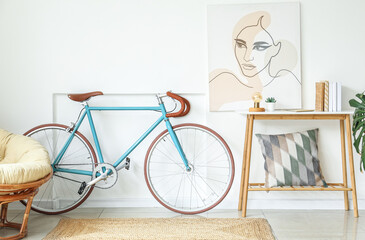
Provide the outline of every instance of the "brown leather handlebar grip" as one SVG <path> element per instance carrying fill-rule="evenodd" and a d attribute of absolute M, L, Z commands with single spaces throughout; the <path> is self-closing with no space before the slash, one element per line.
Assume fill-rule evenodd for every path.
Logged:
<path fill-rule="evenodd" d="M 184 116 L 188 114 L 190 110 L 190 104 L 188 100 L 182 97 L 180 97 L 184 100 L 185 106 L 184 112 L 179 116 Z"/>
<path fill-rule="evenodd" d="M 178 112 L 170 113 L 166 114 L 166 117 L 179 117 L 187 115 L 190 110 L 190 104 L 188 100 L 178 95 L 171 92 L 167 92 L 166 94 L 170 97 L 179 101 L 181 105 L 181 107 L 179 111 Z"/>

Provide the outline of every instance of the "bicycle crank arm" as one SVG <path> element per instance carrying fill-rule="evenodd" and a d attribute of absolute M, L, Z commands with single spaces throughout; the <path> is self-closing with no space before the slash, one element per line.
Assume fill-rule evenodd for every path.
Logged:
<path fill-rule="evenodd" d="M 86 188 L 94 185 L 99 182 L 99 181 L 104 180 L 107 178 L 107 174 L 106 172 L 102 174 L 98 177 L 87 183 L 86 182 L 82 182 L 80 187 L 78 191 L 78 194 L 81 195 L 85 189 Z"/>
<path fill-rule="evenodd" d="M 108 177 L 108 173 L 106 172 L 104 173 L 103 173 L 99 176 L 86 184 L 86 187 L 89 187 L 96 184 L 97 183 L 102 180 L 104 180 Z"/>

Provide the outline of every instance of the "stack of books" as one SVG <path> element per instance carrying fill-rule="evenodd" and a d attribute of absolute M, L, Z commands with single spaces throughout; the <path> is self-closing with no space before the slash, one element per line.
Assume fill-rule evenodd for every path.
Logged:
<path fill-rule="evenodd" d="M 335 112 L 339 112 L 342 110 L 341 105 L 341 83 L 339 82 L 335 82 L 323 81 L 321 82 L 316 82 L 316 88 L 315 111 Z"/>

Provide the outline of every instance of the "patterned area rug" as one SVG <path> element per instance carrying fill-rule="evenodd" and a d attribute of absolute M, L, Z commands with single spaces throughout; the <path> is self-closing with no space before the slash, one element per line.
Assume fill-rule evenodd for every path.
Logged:
<path fill-rule="evenodd" d="M 275 239 L 272 233 L 271 228 L 266 219 L 259 218 L 211 219 L 173 218 L 136 218 L 132 219 L 61 219 L 59 223 L 43 240 L 51 240 L 55 239 L 62 240 L 79 240 L 104 239 L 155 240 L 165 239 L 174 240 L 188 239 L 201 240 L 224 240 L 228 239 L 233 240 L 273 240 Z"/>

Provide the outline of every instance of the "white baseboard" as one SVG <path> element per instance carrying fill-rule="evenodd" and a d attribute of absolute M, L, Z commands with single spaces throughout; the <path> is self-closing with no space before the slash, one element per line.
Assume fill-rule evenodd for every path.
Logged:
<path fill-rule="evenodd" d="M 304 209 L 322 209 L 326 210 L 335 209 L 344 209 L 344 204 L 343 200 L 337 199 L 310 199 L 312 200 L 304 199 L 252 199 L 248 201 L 247 209 Z M 144 199 L 142 198 L 123 198 L 119 199 L 109 199 L 105 200 L 97 199 L 89 199 L 84 202 L 79 208 L 115 208 L 122 207 L 126 208 L 143 207 L 162 207 L 156 200 L 148 198 Z M 238 201 L 224 201 L 215 208 L 220 209 L 237 209 Z M 8 205 L 10 209 L 21 209 L 25 207 L 19 203 L 13 203 Z M 365 209 L 365 199 L 358 199 L 358 209 Z M 349 204 L 351 210 L 353 207 L 351 199 Z"/>
<path fill-rule="evenodd" d="M 344 201 L 339 199 L 317 199 L 313 200 L 301 199 L 262 199 L 254 199 L 248 201 L 248 209 L 344 209 Z M 149 199 L 143 199 L 139 198 L 137 199 L 108 199 L 108 201 L 94 200 L 87 200 L 81 207 L 102 207 L 106 208 L 121 207 L 162 207 L 157 201 Z M 223 202 L 215 208 L 222 209 L 237 209 L 238 201 L 223 201 Z M 365 199 L 358 199 L 358 209 L 365 209 Z M 352 200 L 349 201 L 350 209 L 352 209 Z"/>

